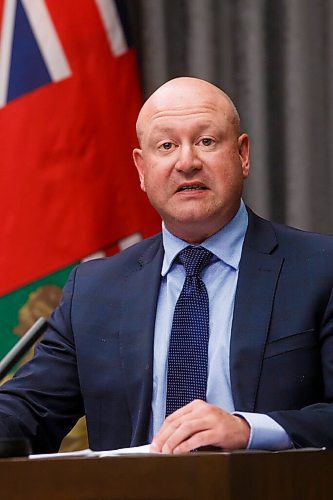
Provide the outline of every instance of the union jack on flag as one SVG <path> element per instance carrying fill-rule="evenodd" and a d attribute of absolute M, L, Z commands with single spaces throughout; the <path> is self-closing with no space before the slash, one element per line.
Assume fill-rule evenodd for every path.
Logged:
<path fill-rule="evenodd" d="M 4 6 L 0 48 L 0 103 L 2 107 L 8 102 L 46 84 L 64 79 L 71 75 L 69 64 L 44 0 L 6 0 Z"/>
<path fill-rule="evenodd" d="M 52 82 L 56 82 L 71 76 L 71 70 L 63 48 L 45 0 L 4 0 L 2 26 L 0 42 L 0 108 L 8 102 L 37 88 Z M 113 0 L 96 0 L 96 6 L 102 19 L 113 54 L 119 56 L 128 50 L 127 44 L 116 5 Z"/>

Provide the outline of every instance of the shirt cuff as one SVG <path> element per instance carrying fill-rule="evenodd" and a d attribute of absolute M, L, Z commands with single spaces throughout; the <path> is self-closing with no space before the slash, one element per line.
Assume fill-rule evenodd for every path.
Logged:
<path fill-rule="evenodd" d="M 282 426 L 266 414 L 253 413 L 247 412 L 234 412 L 233 414 L 244 418 L 250 426 L 250 436 L 247 449 L 257 449 L 275 451 L 293 448 L 293 444 L 289 436 Z"/>

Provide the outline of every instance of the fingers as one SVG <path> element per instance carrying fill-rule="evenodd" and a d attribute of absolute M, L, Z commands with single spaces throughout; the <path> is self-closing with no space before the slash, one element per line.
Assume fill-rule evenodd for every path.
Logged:
<path fill-rule="evenodd" d="M 187 452 L 200 446 L 200 433 L 208 430 L 207 426 L 199 419 L 193 417 L 189 418 L 180 418 L 171 422 L 166 420 L 160 431 L 153 441 L 153 446 L 154 444 L 161 453 L 168 453 L 178 452 L 180 453 Z"/>
<path fill-rule="evenodd" d="M 217 407 L 200 400 L 196 400 L 175 412 L 166 418 L 160 430 L 154 438 L 151 447 L 151 452 L 174 453 L 185 453 L 198 448 L 211 445 L 216 447 L 232 449 L 241 448 L 245 448 L 248 442 L 250 431 L 249 426 L 245 420 L 237 416 L 232 415 Z"/>
<path fill-rule="evenodd" d="M 185 439 L 195 431 L 194 423 L 195 415 L 192 410 L 196 408 L 196 403 L 200 403 L 203 401 L 196 400 L 174 412 L 167 417 L 158 433 L 155 437 L 151 445 L 151 449 L 156 452 L 171 453 L 175 445 L 179 443 L 181 440 Z"/>

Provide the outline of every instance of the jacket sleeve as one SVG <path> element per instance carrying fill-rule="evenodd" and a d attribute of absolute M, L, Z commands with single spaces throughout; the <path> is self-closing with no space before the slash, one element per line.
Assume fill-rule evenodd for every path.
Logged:
<path fill-rule="evenodd" d="M 74 270 L 65 286 L 63 296 L 59 306 L 52 315 L 49 321 L 49 326 L 36 348 L 34 357 L 17 371 L 16 376 L 0 387 L 0 437 L 25 437 L 30 438 L 34 453 L 57 452 L 63 438 L 84 413 L 83 403 L 81 398 L 76 359 L 76 354 L 70 318 L 72 296 L 76 270 Z"/>

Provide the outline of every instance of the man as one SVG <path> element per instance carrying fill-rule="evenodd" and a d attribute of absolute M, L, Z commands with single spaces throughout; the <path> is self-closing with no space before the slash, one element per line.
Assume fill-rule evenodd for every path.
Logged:
<path fill-rule="evenodd" d="M 249 173 L 249 140 L 247 134 L 241 134 L 238 113 L 229 98 L 220 90 L 207 82 L 192 78 L 178 78 L 163 85 L 145 103 L 138 118 L 137 129 L 140 148 L 133 152 L 142 188 L 163 220 L 163 233 L 138 244 L 112 258 L 88 262 L 78 267 L 68 280 L 60 306 L 50 318 L 50 326 L 32 361 L 20 370 L 18 376 L 2 387 L 0 394 L 0 436 L 28 436 L 36 452 L 57 450 L 63 437 L 79 417 L 86 413 L 90 446 L 94 449 L 110 449 L 152 442 L 151 451 L 174 453 L 185 452 L 202 447 L 279 449 L 304 446 L 333 446 L 333 309 L 333 238 L 307 233 L 271 223 L 256 216 L 241 201 L 243 182 Z M 168 413 L 171 392 L 177 399 L 177 387 L 183 383 L 170 369 L 174 362 L 173 335 L 178 328 L 176 311 L 188 278 L 186 265 L 179 256 L 190 247 L 209 255 L 198 279 L 209 313 L 208 359 L 200 358 L 207 366 L 204 375 L 195 367 L 205 386 L 205 394 Z"/>

